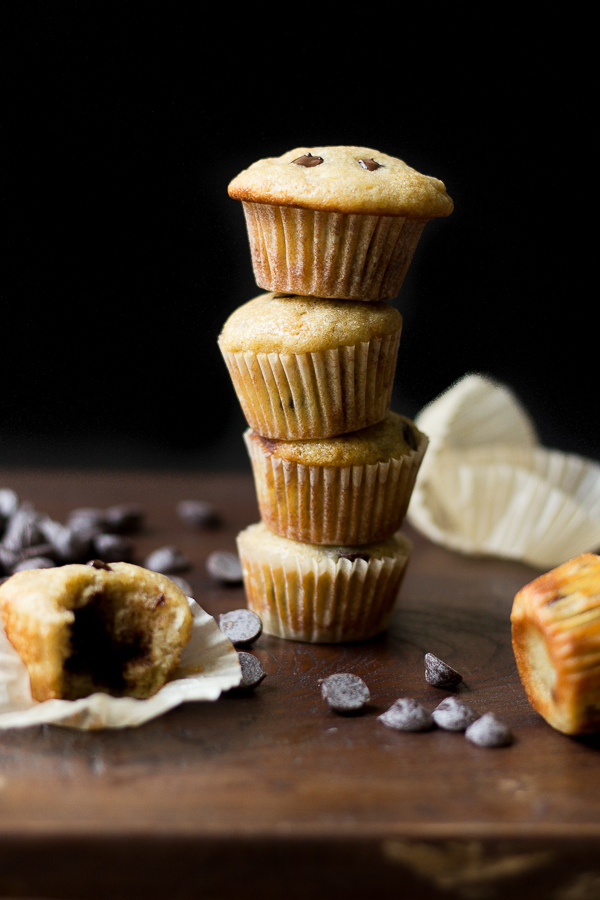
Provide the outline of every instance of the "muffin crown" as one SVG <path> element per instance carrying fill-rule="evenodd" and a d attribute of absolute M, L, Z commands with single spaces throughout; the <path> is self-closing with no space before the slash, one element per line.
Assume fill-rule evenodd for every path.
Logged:
<path fill-rule="evenodd" d="M 219 344 L 223 350 L 234 352 L 246 351 L 268 353 L 302 353 L 328 350 L 363 342 L 395 333 L 402 327 L 401 314 L 393 307 L 383 302 L 341 301 L 291 295 L 269 293 L 260 295 L 237 309 L 226 322 L 219 338 Z"/>
<path fill-rule="evenodd" d="M 370 148 L 351 146 L 338 147 L 296 148 L 277 158 L 268 158 L 258 161 L 238 175 L 229 185 L 229 196 L 243 201 L 343 213 L 400 216 L 425 220 L 451 214 L 454 205 L 441 180 L 419 173 L 401 160 Z"/>

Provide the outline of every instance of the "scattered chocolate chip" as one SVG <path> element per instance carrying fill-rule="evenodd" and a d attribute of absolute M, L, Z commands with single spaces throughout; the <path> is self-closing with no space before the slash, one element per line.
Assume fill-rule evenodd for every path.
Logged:
<path fill-rule="evenodd" d="M 177 507 L 177 512 L 180 518 L 187 524 L 195 528 L 213 528 L 221 525 L 221 519 L 214 506 L 210 503 L 206 501 L 192 500 L 180 501 Z"/>
<path fill-rule="evenodd" d="M 413 451 L 417 450 L 418 446 L 414 431 L 410 425 L 406 422 L 402 422 L 402 428 L 403 438 L 405 442 L 409 447 Z"/>
<path fill-rule="evenodd" d="M 236 648 L 244 647 L 248 647 L 258 639 L 262 633 L 262 622 L 259 616 L 251 610 L 242 608 L 219 615 L 219 626 L 221 630 L 231 641 Z"/>
<path fill-rule="evenodd" d="M 99 534 L 94 537 L 92 541 L 93 550 L 103 559 L 107 562 L 117 562 L 122 561 L 129 562 L 133 559 L 134 545 L 132 540 L 122 535 L 104 534 Z"/>
<path fill-rule="evenodd" d="M 319 156 L 314 156 L 309 152 L 304 155 L 293 160 L 292 163 L 308 168 L 318 166 L 323 162 L 323 158 Z"/>
<path fill-rule="evenodd" d="M 110 533 L 115 534 L 135 533 L 141 530 L 145 516 L 145 511 L 141 505 L 130 503 L 125 503 L 112 506 L 108 508 L 104 511 L 104 517 Z"/>
<path fill-rule="evenodd" d="M 4 546 L 10 550 L 17 551 L 44 542 L 44 536 L 40 528 L 40 522 L 44 517 L 30 504 L 23 504 L 8 521 L 3 539 Z"/>
<path fill-rule="evenodd" d="M 174 574 L 170 574 L 169 579 L 176 585 L 189 597 L 193 597 L 193 593 L 192 588 L 188 581 L 182 577 Z"/>
<path fill-rule="evenodd" d="M 431 714 L 419 703 L 415 700 L 410 698 L 400 698 L 383 714 L 377 718 L 385 725 L 396 730 L 414 732 L 429 730 L 433 727 L 434 722 Z"/>
<path fill-rule="evenodd" d="M 447 664 L 431 653 L 425 654 L 425 680 L 430 685 L 442 688 L 452 688 L 458 685 L 463 680 L 463 676 Z"/>
<path fill-rule="evenodd" d="M 97 569 L 101 569 L 109 571 L 113 571 L 112 570 L 109 565 L 106 564 L 103 560 L 97 559 L 93 559 L 85 563 L 89 566 L 91 566 Z"/>
<path fill-rule="evenodd" d="M 242 679 L 238 687 L 244 690 L 249 690 L 255 688 L 263 681 L 267 674 L 259 661 L 256 657 L 249 653 L 242 651 L 238 653 L 238 658 L 241 666 L 242 674 Z"/>
<path fill-rule="evenodd" d="M 447 697 L 433 710 L 432 715 L 434 721 L 440 728 L 450 731 L 463 731 L 480 717 L 476 714 L 469 706 L 459 699 L 452 697 Z"/>
<path fill-rule="evenodd" d="M 14 573 L 27 570 L 38 569 L 52 568 L 56 566 L 56 563 L 52 560 L 46 557 L 36 556 L 21 561 L 14 567 L 13 572 Z"/>
<path fill-rule="evenodd" d="M 366 561 L 369 561 L 371 557 L 368 553 L 355 552 L 349 553 L 345 553 L 341 551 L 338 551 L 338 555 L 339 559 L 346 559 L 353 562 L 359 559 Z"/>
<path fill-rule="evenodd" d="M 39 524 L 46 539 L 54 549 L 49 555 L 56 558 L 60 563 L 72 563 L 79 562 L 89 557 L 91 548 L 90 538 L 82 532 L 72 529 L 47 517 Z"/>
<path fill-rule="evenodd" d="M 12 572 L 15 565 L 21 560 L 22 556 L 21 554 L 8 549 L 2 545 L 0 545 L 0 573 L 4 572 L 8 574 Z"/>
<path fill-rule="evenodd" d="M 214 551 L 208 557 L 206 563 L 206 567 L 210 576 L 217 580 L 229 583 L 236 583 L 242 581 L 242 570 L 240 561 L 237 554 L 227 551 Z"/>
<path fill-rule="evenodd" d="M 510 729 L 497 719 L 493 713 L 486 713 L 474 722 L 466 729 L 465 736 L 467 739 L 478 746 L 485 747 L 496 747 L 505 746 L 512 743 L 513 737 Z"/>
<path fill-rule="evenodd" d="M 92 533 L 104 533 L 107 529 L 107 524 L 104 510 L 93 508 L 77 508 L 70 513 L 66 526 L 73 530 L 80 531 L 85 530 Z"/>
<path fill-rule="evenodd" d="M 11 489 L 6 488 L 0 490 L 0 518 L 7 519 L 14 515 L 19 506 L 19 499 L 17 494 Z"/>
<path fill-rule="evenodd" d="M 186 571 L 191 568 L 191 563 L 175 546 L 165 546 L 156 550 L 147 557 L 144 562 L 144 566 L 148 569 L 169 575 L 175 573 Z"/>
<path fill-rule="evenodd" d="M 342 714 L 355 713 L 363 708 L 370 698 L 370 691 L 366 684 L 359 676 L 349 673 L 338 673 L 328 677 L 322 682 L 321 689 L 322 696 L 333 710 Z"/>
<path fill-rule="evenodd" d="M 358 159 L 358 163 L 362 166 L 361 167 L 369 171 L 374 171 L 381 167 L 383 167 L 372 158 L 370 159 Z"/>

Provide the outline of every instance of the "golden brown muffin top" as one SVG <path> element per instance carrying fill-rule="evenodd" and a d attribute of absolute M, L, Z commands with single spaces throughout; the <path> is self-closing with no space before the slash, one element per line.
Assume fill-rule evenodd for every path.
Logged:
<path fill-rule="evenodd" d="M 289 441 L 274 440 L 262 437 L 251 430 L 246 431 L 248 439 L 258 442 L 266 454 L 298 464 L 309 465 L 343 467 L 356 465 L 361 466 L 402 458 L 415 451 L 425 437 L 408 418 L 390 411 L 383 421 L 364 429 L 338 436 L 320 439 Z"/>
<path fill-rule="evenodd" d="M 401 160 L 370 148 L 350 146 L 332 147 L 296 148 L 279 157 L 259 160 L 234 178 L 228 189 L 231 197 L 245 201 L 333 212 L 397 216 L 424 219 L 450 215 L 454 207 L 442 181 L 419 173 Z"/>
<path fill-rule="evenodd" d="M 276 293 L 261 294 L 237 309 L 226 322 L 219 338 L 219 344 L 223 350 L 231 352 L 296 353 L 315 352 L 353 345 L 392 334 L 401 328 L 403 318 L 395 308 L 383 302 L 342 301 Z"/>
<path fill-rule="evenodd" d="M 355 545 L 312 545 L 288 539 L 271 532 L 262 522 L 249 526 L 238 535 L 238 542 L 255 553 L 271 554 L 280 559 L 291 558 L 321 560 L 330 559 L 337 563 L 345 559 L 352 563 L 357 560 L 395 558 L 409 555 L 413 544 L 400 530 L 387 539 L 369 544 Z"/>

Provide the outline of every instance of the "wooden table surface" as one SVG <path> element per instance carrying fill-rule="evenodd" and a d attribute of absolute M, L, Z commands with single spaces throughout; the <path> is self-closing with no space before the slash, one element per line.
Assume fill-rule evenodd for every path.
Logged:
<path fill-rule="evenodd" d="M 263 898 L 380 897 L 455 897 L 477 900 L 504 896 L 583 900 L 600 898 L 600 737 L 570 739 L 552 730 L 527 704 L 511 651 L 509 616 L 514 593 L 539 572 L 515 562 L 465 558 L 435 546 L 405 526 L 415 548 L 392 625 L 386 635 L 357 645 L 313 646 L 262 636 L 254 648 L 269 676 L 250 697 L 226 695 L 214 703 L 188 703 L 137 729 L 85 732 L 50 726 L 0 732 L 0 897 L 76 898 L 223 899 L 244 894 Z M 8 487 L 62 522 L 71 508 L 140 501 L 147 510 L 147 526 L 136 540 L 139 559 L 161 545 L 176 544 L 195 564 L 187 577 L 201 606 L 213 615 L 244 605 L 243 588 L 219 586 L 207 576 L 203 563 L 212 549 L 235 549 L 235 534 L 259 517 L 250 475 L 59 472 L 0 471 L 0 487 Z M 465 675 L 458 694 L 480 711 L 493 711 L 512 728 L 516 741 L 510 747 L 488 751 L 471 745 L 461 735 L 440 731 L 418 734 L 395 733 L 376 720 L 399 695 L 415 697 L 431 709 L 448 693 L 429 686 L 423 680 L 423 656 L 429 650 Z M 319 679 L 341 670 L 357 673 L 369 684 L 373 701 L 365 713 L 352 718 L 335 715 L 320 699 Z M 224 515 L 223 528 L 195 533 L 179 521 L 174 507 L 183 499 L 212 500 Z"/>

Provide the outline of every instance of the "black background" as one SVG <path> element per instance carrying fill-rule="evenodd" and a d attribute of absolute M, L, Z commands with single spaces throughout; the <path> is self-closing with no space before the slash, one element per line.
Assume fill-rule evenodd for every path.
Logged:
<path fill-rule="evenodd" d="M 260 292 L 253 279 L 241 205 L 227 197 L 227 183 L 252 161 L 300 146 L 357 144 L 401 157 L 414 168 L 442 179 L 456 205 L 452 217 L 428 224 L 396 304 L 404 316 L 394 407 L 411 415 L 468 371 L 484 372 L 512 386 L 533 416 L 544 444 L 600 459 L 596 366 L 598 358 L 597 301 L 593 273 L 596 140 L 595 116 L 583 52 L 567 63 L 560 22 L 552 35 L 536 21 L 515 25 L 490 6 L 487 20 L 440 18 L 431 5 L 409 15 L 402 7 L 330 7 L 322 5 L 208 8 L 171 5 L 158 10 L 124 2 L 120 4 L 28 4 L 6 26 L 11 48 L 4 58 L 6 95 L 4 207 L 6 231 L 1 333 L 0 464 L 248 468 L 241 438 L 244 422 L 215 341 L 228 313 Z"/>

